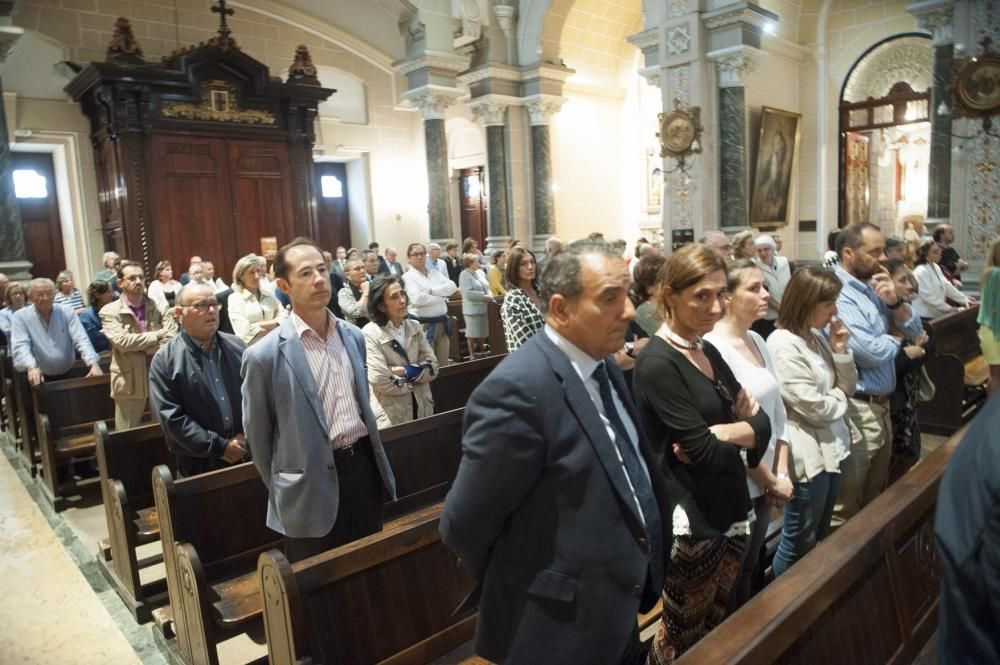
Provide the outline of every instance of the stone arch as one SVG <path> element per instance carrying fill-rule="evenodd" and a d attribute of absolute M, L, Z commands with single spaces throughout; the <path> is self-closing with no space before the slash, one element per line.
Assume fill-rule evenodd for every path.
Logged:
<path fill-rule="evenodd" d="M 560 60 L 559 46 L 566 20 L 571 10 L 579 0 L 523 0 L 517 27 L 517 41 L 518 65 L 529 66 L 547 62 L 558 64 Z M 653 14 L 658 15 L 664 13 L 659 5 L 663 0 L 651 3 L 647 0 L 641 0 L 644 17 L 644 28 L 652 24 L 650 18 Z M 651 15 L 649 6 L 657 7 Z"/>

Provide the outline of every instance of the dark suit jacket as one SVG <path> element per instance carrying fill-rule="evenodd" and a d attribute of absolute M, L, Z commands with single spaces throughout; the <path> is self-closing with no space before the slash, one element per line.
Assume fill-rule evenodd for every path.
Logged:
<path fill-rule="evenodd" d="M 345 284 L 345 281 L 342 275 L 335 272 L 330 272 L 331 288 L 331 296 L 326 308 L 333 313 L 337 318 L 342 319 L 344 318 L 339 302 L 338 294 Z"/>
<path fill-rule="evenodd" d="M 628 645 L 636 625 L 637 613 L 655 605 L 663 581 L 649 579 L 650 556 L 666 558 L 663 552 L 650 553 L 641 519 L 616 450 L 584 385 L 564 353 L 542 331 L 502 362 L 469 398 L 465 415 L 462 461 L 441 518 L 441 538 L 460 558 L 463 566 L 482 585 L 476 633 L 476 653 L 492 662 L 508 664 L 616 664 Z M 620 372 L 614 367 L 611 377 L 640 434 L 642 454 L 648 467 L 661 514 L 664 543 L 671 543 L 671 500 L 665 478 L 659 474 Z"/>
<path fill-rule="evenodd" d="M 243 431 L 240 390 L 242 381 L 240 375 L 242 353 L 246 347 L 241 340 L 233 335 L 217 334 L 214 349 L 218 349 L 224 389 L 230 404 L 232 422 L 227 429 L 212 393 L 204 381 L 201 365 L 201 356 L 196 343 L 183 332 L 159 350 L 153 358 L 149 371 L 150 393 L 152 410 L 163 429 L 168 448 L 176 455 L 179 473 L 185 477 L 229 466 L 222 459 L 228 440 Z"/>
<path fill-rule="evenodd" d="M 233 292 L 233 288 L 228 288 L 216 294 L 216 298 L 219 304 L 219 331 L 230 334 L 234 334 L 231 321 L 228 314 L 228 298 Z"/>
<path fill-rule="evenodd" d="M 941 571 L 938 652 L 942 664 L 977 665 L 983 663 L 1000 663 L 1000 447 L 995 433 L 1000 429 L 1000 397 L 994 395 L 972 423 L 963 440 L 953 454 L 941 481 L 934 525 Z"/>
<path fill-rule="evenodd" d="M 379 266 L 377 273 L 386 275 L 390 274 L 388 263 L 382 255 L 378 255 Z"/>

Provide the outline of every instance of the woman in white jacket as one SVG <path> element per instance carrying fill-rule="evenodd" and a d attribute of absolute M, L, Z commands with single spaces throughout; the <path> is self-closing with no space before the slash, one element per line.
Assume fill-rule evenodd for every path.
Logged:
<path fill-rule="evenodd" d="M 766 341 L 774 363 L 787 416 L 786 428 L 792 460 L 789 470 L 794 486 L 793 497 L 784 507 L 784 523 L 778 549 L 773 561 L 774 574 L 779 576 L 827 535 L 840 482 L 840 462 L 850 454 L 851 437 L 846 417 L 849 396 L 854 393 L 857 375 L 852 352 L 847 349 L 849 331 L 835 316 L 837 312 L 836 301 L 843 285 L 832 270 L 816 267 L 803 267 L 794 274 L 784 294 L 775 332 Z M 821 331 L 829 324 L 829 339 Z"/>
<path fill-rule="evenodd" d="M 912 304 L 915 311 L 921 318 L 933 319 L 957 310 L 955 306 L 948 303 L 948 298 L 962 307 L 970 305 L 970 299 L 953 285 L 944 275 L 939 265 L 942 251 L 940 245 L 932 240 L 919 247 L 917 254 L 916 266 L 913 271 L 918 287 L 917 297 Z"/>

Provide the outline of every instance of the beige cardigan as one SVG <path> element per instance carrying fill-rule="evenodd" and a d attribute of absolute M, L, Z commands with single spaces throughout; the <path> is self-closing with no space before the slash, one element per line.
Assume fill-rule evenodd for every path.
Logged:
<path fill-rule="evenodd" d="M 156 301 L 148 297 L 145 301 L 146 328 L 144 332 L 140 331 L 138 322 L 122 295 L 119 299 L 113 301 L 102 307 L 99 313 L 102 325 L 102 331 L 112 346 L 112 357 L 110 371 L 111 397 L 115 399 L 135 400 L 148 398 L 148 371 L 147 356 L 151 356 L 177 334 L 178 326 L 172 313 L 159 307 Z M 162 338 L 157 331 L 162 329 L 167 330 Z"/>
<path fill-rule="evenodd" d="M 787 430 L 792 462 L 789 471 L 793 482 L 806 482 L 823 471 L 838 472 L 841 452 L 830 424 L 845 418 L 849 397 L 855 392 L 857 371 L 850 349 L 844 354 L 835 354 L 824 335 L 813 332 L 821 353 L 836 372 L 835 386 L 825 393 L 820 388 L 820 379 L 807 355 L 808 347 L 801 337 L 783 332 L 769 335 L 767 346 L 773 360 L 787 414 Z"/>
<path fill-rule="evenodd" d="M 382 429 L 413 420 L 412 395 L 416 397 L 418 418 L 431 416 L 434 412 L 434 404 L 429 382 L 438 374 L 438 362 L 421 324 L 415 320 L 405 319 L 405 342 L 403 346 L 408 357 L 401 356 L 393 347 L 391 334 L 372 320 L 362 330 L 366 344 L 367 368 L 368 381 L 371 387 L 370 404 L 376 418 L 378 428 Z M 403 366 L 410 362 L 417 364 L 431 360 L 431 367 L 423 371 L 413 383 L 398 386 L 392 379 L 391 366 Z"/>

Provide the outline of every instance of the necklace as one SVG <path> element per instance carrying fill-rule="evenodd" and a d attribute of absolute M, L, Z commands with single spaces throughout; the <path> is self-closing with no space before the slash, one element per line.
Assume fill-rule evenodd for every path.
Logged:
<path fill-rule="evenodd" d="M 694 341 L 688 340 L 678 335 L 671 330 L 668 325 L 664 324 L 662 329 L 668 341 L 676 346 L 689 350 L 702 350 L 704 343 L 700 336 Z"/>

